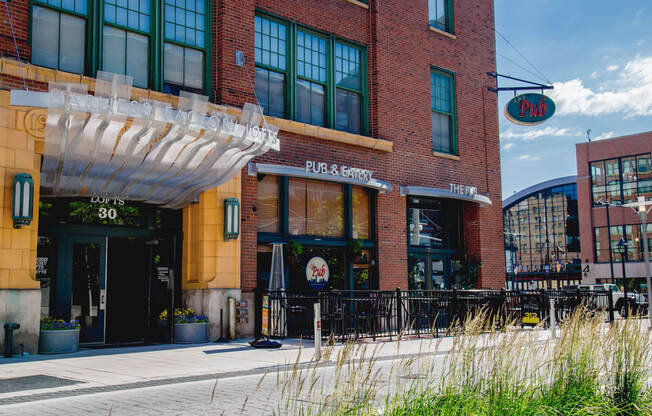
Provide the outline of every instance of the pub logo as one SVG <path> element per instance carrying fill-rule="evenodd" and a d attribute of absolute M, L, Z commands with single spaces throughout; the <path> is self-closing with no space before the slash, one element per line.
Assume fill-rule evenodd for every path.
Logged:
<path fill-rule="evenodd" d="M 328 283 L 329 277 L 329 269 L 328 265 L 324 259 L 320 257 L 316 256 L 309 260 L 306 266 L 306 277 L 308 285 L 312 288 L 316 290 L 320 290 L 325 288 Z"/>
<path fill-rule="evenodd" d="M 554 101 L 545 95 L 537 93 L 529 93 L 519 95 L 511 99 L 505 106 L 504 113 L 507 119 L 516 124 L 528 126 L 539 124 L 552 117 L 555 112 L 556 108 Z"/>

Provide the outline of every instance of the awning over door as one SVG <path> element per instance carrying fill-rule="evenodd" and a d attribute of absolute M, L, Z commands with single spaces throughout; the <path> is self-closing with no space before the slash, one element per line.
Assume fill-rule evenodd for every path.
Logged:
<path fill-rule="evenodd" d="M 222 112 L 207 114 L 208 97 L 182 92 L 176 109 L 167 103 L 150 100 L 131 101 L 131 77 L 99 72 L 94 95 L 88 95 L 84 84 L 51 83 L 48 93 L 15 90 L 11 92 L 11 105 L 48 107 L 44 154 L 41 175 L 41 196 L 101 196 L 142 201 L 171 208 L 180 208 L 197 199 L 201 192 L 229 181 L 253 158 L 270 150 L 279 150 L 278 128 L 265 124 L 258 106 L 246 103 L 238 120 Z"/>
<path fill-rule="evenodd" d="M 469 192 L 459 193 L 451 192 L 450 189 L 433 188 L 420 186 L 401 186 L 400 193 L 403 196 L 417 196 L 439 198 L 462 200 L 481 204 L 492 205 L 491 199 L 486 196 L 478 194 L 477 192 Z"/>

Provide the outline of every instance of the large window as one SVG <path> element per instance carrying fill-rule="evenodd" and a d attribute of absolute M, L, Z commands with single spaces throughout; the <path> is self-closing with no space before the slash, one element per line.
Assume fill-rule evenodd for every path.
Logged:
<path fill-rule="evenodd" d="M 131 76 L 135 87 L 156 89 L 177 95 L 182 89 L 202 94 L 209 89 L 205 86 L 208 45 L 209 41 L 207 0 L 166 0 L 161 4 L 154 0 L 100 0 L 92 2 L 85 0 L 34 0 L 32 11 L 32 63 L 64 71 L 93 76 L 99 70 Z"/>
<path fill-rule="evenodd" d="M 366 94 L 366 50 L 362 47 L 325 34 L 315 32 L 291 22 L 282 21 L 267 16 L 257 15 L 255 19 L 255 33 L 256 93 L 265 113 L 272 116 L 285 117 L 313 125 L 323 126 L 358 134 L 365 134 L 368 128 Z M 294 56 L 294 61 L 289 61 L 289 56 Z"/>
<path fill-rule="evenodd" d="M 46 5 L 59 6 L 57 7 L 47 8 L 35 5 L 32 10 L 32 28 L 38 28 L 38 30 L 32 30 L 32 64 L 74 73 L 83 73 L 85 60 L 86 16 L 86 0 L 69 1 L 59 2 L 51 0 L 42 4 Z"/>
<path fill-rule="evenodd" d="M 622 262 L 623 256 L 623 249 L 618 245 L 619 241 L 623 240 L 627 242 L 627 261 L 644 261 L 644 246 L 642 228 L 642 224 L 633 224 L 635 225 L 611 226 L 608 233 L 607 227 L 598 227 L 594 228 L 595 244 L 595 256 L 596 262 L 609 262 L 609 238 L 611 241 L 611 248 L 612 260 L 615 262 Z M 647 224 L 647 234 L 649 246 L 651 251 L 650 254 L 652 257 L 652 224 Z"/>
<path fill-rule="evenodd" d="M 591 162 L 590 167 L 593 202 L 594 206 L 602 203 L 623 204 L 635 202 L 639 196 L 645 196 L 647 200 L 652 200 L 652 174 L 650 170 L 651 154 L 644 154 L 599 161 Z"/>
<path fill-rule="evenodd" d="M 168 93 L 177 94 L 182 90 L 198 93 L 202 92 L 204 88 L 204 73 L 205 47 L 208 42 L 206 38 L 206 0 L 165 0 L 164 21 L 164 80 L 163 91 Z"/>
<path fill-rule="evenodd" d="M 264 113 L 276 117 L 285 117 L 285 93 L 287 74 L 287 25 L 259 16 L 255 16 L 255 60 L 256 64 L 255 83 L 255 91 Z"/>
<path fill-rule="evenodd" d="M 431 75 L 431 100 L 432 122 L 432 131 L 433 151 L 455 154 L 457 153 L 456 133 L 455 86 L 454 77 L 451 73 L 439 70 L 432 70 Z"/>
<path fill-rule="evenodd" d="M 333 237 L 344 237 L 344 205 L 342 185 L 334 183 L 310 181 L 301 179 L 289 178 L 289 233 L 293 235 L 303 235 Z"/>
<path fill-rule="evenodd" d="M 521 271 L 529 271 L 542 270 L 548 265 L 554 270 L 560 264 L 563 270 L 568 270 L 580 263 L 580 241 L 576 184 L 564 184 L 539 191 L 532 194 L 504 209 L 504 221 L 505 247 L 510 263 L 520 267 Z"/>
<path fill-rule="evenodd" d="M 362 54 L 360 49 L 349 46 L 336 41 L 335 45 L 336 87 L 336 129 L 347 131 L 353 133 L 360 133 L 361 129 L 362 79 L 361 66 Z"/>
<path fill-rule="evenodd" d="M 272 241 L 282 241 L 284 235 L 291 240 L 295 236 L 310 238 L 314 237 L 347 240 L 352 239 L 373 240 L 373 207 L 374 203 L 373 193 L 364 187 L 337 183 L 266 175 L 259 175 L 257 187 L 257 201 L 256 208 L 259 233 L 271 233 L 279 235 Z"/>
<path fill-rule="evenodd" d="M 257 189 L 257 205 L 258 227 L 258 232 L 264 232 L 279 233 L 279 182 L 277 176 L 266 175 L 259 179 Z"/>
<path fill-rule="evenodd" d="M 453 32 L 452 27 L 453 16 L 452 11 L 452 0 L 428 0 L 428 11 L 429 25 L 438 29 L 451 33 Z"/>

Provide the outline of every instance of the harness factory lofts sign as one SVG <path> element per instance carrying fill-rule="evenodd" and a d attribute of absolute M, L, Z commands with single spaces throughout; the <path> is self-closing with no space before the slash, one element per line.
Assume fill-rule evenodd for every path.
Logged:
<path fill-rule="evenodd" d="M 270 150 L 279 150 L 278 128 L 261 122 L 263 118 L 258 106 L 246 103 L 238 120 L 222 112 L 207 113 L 208 97 L 182 92 L 176 110 L 168 103 L 142 99 L 138 101 L 130 100 L 132 77 L 99 72 L 94 95 L 88 95 L 85 84 L 51 83 L 49 93 L 12 91 L 12 105 L 35 105 L 28 102 L 45 102 L 48 109 L 41 179 L 41 195 L 88 196 L 142 201 L 171 208 L 180 208 L 196 200 L 202 191 L 227 182 L 253 158 Z M 35 94 L 47 94 L 46 98 Z"/>

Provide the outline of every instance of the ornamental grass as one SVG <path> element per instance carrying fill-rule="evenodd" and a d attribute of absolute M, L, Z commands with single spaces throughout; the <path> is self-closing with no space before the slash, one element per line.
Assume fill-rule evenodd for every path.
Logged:
<path fill-rule="evenodd" d="M 485 314 L 480 314 L 448 329 L 450 337 L 430 339 L 421 343 L 419 353 L 399 360 L 378 360 L 378 344 L 347 344 L 343 347 L 328 346 L 309 365 L 300 365 L 299 360 L 276 373 L 263 376 L 276 378 L 276 388 L 267 403 L 273 403 L 275 415 L 380 415 L 403 416 L 436 415 L 488 415 L 580 415 L 635 416 L 652 415 L 652 390 L 650 385 L 652 370 L 652 331 L 648 331 L 644 320 L 630 318 L 606 324 L 602 316 L 594 316 L 581 308 L 559 327 L 556 339 L 540 328 L 523 330 L 517 325 L 503 325 L 496 331 L 496 321 Z"/>

